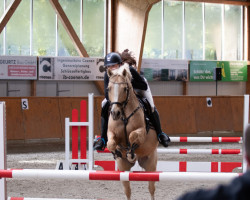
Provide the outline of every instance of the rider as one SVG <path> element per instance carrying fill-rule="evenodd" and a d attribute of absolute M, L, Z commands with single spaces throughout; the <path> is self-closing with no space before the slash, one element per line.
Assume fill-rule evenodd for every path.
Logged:
<path fill-rule="evenodd" d="M 141 77 L 135 68 L 136 62 L 134 58 L 132 57 L 130 52 L 126 49 L 121 55 L 115 52 L 111 52 L 105 56 L 104 65 L 107 68 L 114 70 L 119 68 L 121 64 L 125 62 L 129 64 L 129 68 L 132 75 L 132 80 L 131 82 L 133 87 L 136 91 L 138 93 L 149 101 L 152 111 L 149 117 L 156 131 L 157 137 L 159 141 L 164 147 L 168 147 L 170 140 L 169 136 L 163 132 L 162 132 L 159 115 L 157 110 L 154 104 L 151 92 L 148 84 L 145 78 Z M 94 150 L 102 150 L 106 147 L 107 141 L 107 133 L 108 125 L 109 109 L 110 105 L 108 96 L 108 92 L 107 88 L 109 83 L 109 78 L 106 71 L 104 77 L 104 82 L 105 98 L 102 102 L 101 121 L 101 137 L 96 140 L 94 144 Z"/>

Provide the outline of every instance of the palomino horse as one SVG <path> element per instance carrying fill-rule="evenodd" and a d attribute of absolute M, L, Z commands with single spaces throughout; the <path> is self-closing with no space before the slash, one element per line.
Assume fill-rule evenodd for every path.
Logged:
<path fill-rule="evenodd" d="M 158 140 L 155 131 L 151 128 L 147 133 L 144 115 L 144 113 L 134 92 L 131 82 L 131 74 L 128 65 L 125 64 L 115 71 L 108 70 L 109 82 L 108 88 L 109 98 L 111 105 L 110 115 L 108 125 L 108 133 L 107 131 L 108 139 L 107 148 L 112 152 L 117 162 L 120 171 L 129 171 L 134 165 L 137 159 L 140 166 L 146 170 L 144 171 L 156 171 L 157 159 L 157 152 Z M 129 181 L 124 181 L 122 182 L 127 199 L 130 199 L 131 195 L 131 190 Z M 148 188 L 151 195 L 151 199 L 154 199 L 155 186 L 155 182 L 151 181 L 150 180 Z"/>

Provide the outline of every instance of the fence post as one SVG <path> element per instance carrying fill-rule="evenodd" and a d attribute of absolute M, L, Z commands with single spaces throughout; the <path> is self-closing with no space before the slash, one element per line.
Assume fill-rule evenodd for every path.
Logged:
<path fill-rule="evenodd" d="M 6 121 L 5 106 L 5 102 L 0 102 L 0 169 L 6 169 Z M 0 179 L 0 199 L 3 200 L 7 200 L 6 183 L 6 182 L 5 178 L 1 178 L 3 179 Z"/>
<path fill-rule="evenodd" d="M 88 142 L 89 158 L 89 170 L 93 170 L 94 164 L 94 155 L 93 146 L 93 142 L 94 128 L 93 130 L 94 124 L 94 105 L 93 98 L 94 94 L 93 93 L 89 93 L 91 94 L 88 94 L 88 98 L 89 102 L 88 103 L 88 114 L 89 120 L 88 118 L 89 123 L 89 127 Z"/>

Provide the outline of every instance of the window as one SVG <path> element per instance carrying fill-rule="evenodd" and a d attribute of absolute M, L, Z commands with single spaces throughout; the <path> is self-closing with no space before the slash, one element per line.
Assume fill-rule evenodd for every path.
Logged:
<path fill-rule="evenodd" d="M 242 7 L 238 6 L 229 5 L 225 5 L 225 16 L 224 25 L 225 29 L 224 33 L 225 37 L 224 46 L 224 59 L 229 60 L 243 60 L 243 51 L 242 53 L 243 47 L 243 41 L 242 34 L 243 36 L 242 13 Z"/>
<path fill-rule="evenodd" d="M 92 56 L 97 56 L 104 55 L 104 46 L 105 40 L 104 36 L 105 28 L 105 11 L 105 1 L 103 0 L 84 0 L 83 3 L 83 33 L 82 37 L 83 39 L 83 43 L 85 47 L 87 52 Z"/>
<path fill-rule="evenodd" d="M 161 35 L 161 11 L 161 3 L 156 3 L 152 8 L 149 14 L 148 23 L 147 27 L 145 43 L 143 55 L 146 58 L 161 58 L 161 39 L 160 41 Z"/>
<path fill-rule="evenodd" d="M 221 60 L 222 58 L 222 19 L 221 14 L 222 6 L 219 4 L 206 4 L 205 7 L 205 60 Z"/>
<path fill-rule="evenodd" d="M 56 15 L 49 1 L 40 0 L 36 0 L 34 1 L 33 2 L 33 28 L 32 49 L 32 55 L 39 56 L 55 56 L 56 54 Z"/>
<path fill-rule="evenodd" d="M 202 8 L 202 3 L 195 3 L 185 2 L 185 53 L 185 57 L 188 59 L 192 59 L 201 60 L 203 57 L 203 21 L 202 17 L 196 17 L 198 16 L 202 16 L 203 13 Z"/>
<path fill-rule="evenodd" d="M 186 2 L 162 0 L 162 1 L 155 4 L 150 11 L 149 16 L 143 55 L 144 59 L 145 58 L 185 59 L 194 60 L 243 60 L 243 7 L 241 6 L 193 2 Z"/>
<path fill-rule="evenodd" d="M 181 59 L 183 51 L 182 52 L 183 38 L 182 26 L 183 22 L 183 11 L 182 13 L 183 7 L 183 3 L 181 2 L 172 2 L 166 1 L 168 2 L 164 2 L 164 24 L 163 22 L 164 28 L 164 55 L 163 57 L 167 59 Z"/>
<path fill-rule="evenodd" d="M 5 50 L 6 54 L 11 55 L 29 55 L 30 51 L 29 52 L 30 46 L 30 40 L 29 42 L 30 34 L 30 27 L 29 29 L 30 21 L 30 10 L 29 1 L 25 0 L 27 1 L 22 1 L 19 6 L 20 9 L 16 10 L 16 11 L 11 18 L 6 26 L 6 34 L 5 43 L 6 41 Z"/>
<path fill-rule="evenodd" d="M 61 22 L 57 17 L 56 13 L 48 0 L 23 0 L 19 5 L 9 22 L 8 22 L 4 31 L 0 35 L 0 55 L 23 55 L 46 56 L 79 56 L 77 51 L 72 41 L 63 26 Z M 58 0 L 72 25 L 76 33 L 85 47 L 89 55 L 97 57 L 104 56 L 105 40 L 105 18 L 106 0 Z M 5 0 L 0 2 L 0 14 L 3 15 L 4 11 L 12 2 L 12 0 Z"/>
<path fill-rule="evenodd" d="M 66 0 L 60 0 L 59 2 L 68 18 L 76 33 L 80 39 L 81 40 L 80 34 L 81 26 L 80 27 L 81 21 L 81 1 L 79 0 L 70 0 L 72 1 Z M 79 55 L 72 41 L 67 33 L 60 20 L 58 20 L 58 56 L 79 56 Z"/>

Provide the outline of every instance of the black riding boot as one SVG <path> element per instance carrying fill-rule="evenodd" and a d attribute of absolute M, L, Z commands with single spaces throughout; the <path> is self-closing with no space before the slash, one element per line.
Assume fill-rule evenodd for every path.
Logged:
<path fill-rule="evenodd" d="M 108 101 L 103 107 L 101 113 L 101 137 L 99 138 L 95 141 L 93 146 L 94 150 L 104 150 L 106 146 L 107 142 L 107 134 L 108 124 L 109 108 L 110 105 Z"/>
<path fill-rule="evenodd" d="M 168 146 L 170 142 L 170 139 L 168 135 L 166 133 L 162 132 L 160 120 L 158 112 L 156 108 L 155 108 L 153 113 L 150 114 L 150 120 L 152 123 L 156 131 L 157 137 L 160 143 L 161 144 L 165 147 L 169 147 Z"/>

